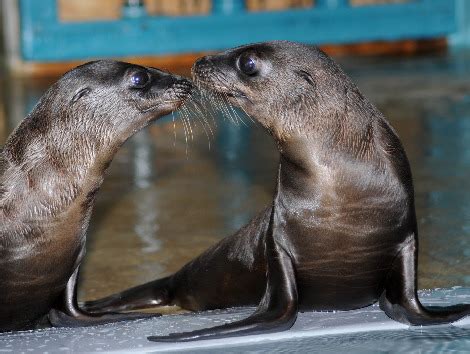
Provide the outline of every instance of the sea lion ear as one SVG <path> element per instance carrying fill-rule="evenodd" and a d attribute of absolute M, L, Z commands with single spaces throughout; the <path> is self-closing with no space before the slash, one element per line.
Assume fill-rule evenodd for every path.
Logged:
<path fill-rule="evenodd" d="M 91 89 L 87 87 L 80 90 L 74 95 L 71 102 L 74 103 L 80 99 L 81 97 L 86 96 L 90 91 L 91 93 Z"/>
<path fill-rule="evenodd" d="M 311 75 L 307 72 L 303 70 L 295 70 L 294 72 L 299 76 L 303 78 L 308 83 L 313 87 L 315 88 L 316 87 L 315 82 Z"/>

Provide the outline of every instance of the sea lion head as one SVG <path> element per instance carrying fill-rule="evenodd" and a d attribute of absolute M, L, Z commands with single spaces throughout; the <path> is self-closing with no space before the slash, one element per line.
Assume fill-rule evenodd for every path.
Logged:
<path fill-rule="evenodd" d="M 285 41 L 275 41 L 248 45 L 229 50 L 222 53 L 201 58 L 195 63 L 192 69 L 193 78 L 197 86 L 214 91 L 228 98 L 229 102 L 241 108 L 260 123 L 278 139 L 283 140 L 294 134 L 301 133 L 326 124 L 329 118 L 334 119 L 335 114 L 345 109 L 347 88 L 352 84 L 343 72 L 329 57 L 316 47 Z"/>
<path fill-rule="evenodd" d="M 179 108 L 191 92 L 192 86 L 190 80 L 150 67 L 145 67 L 122 62 L 107 60 L 102 60 L 87 63 L 72 70 L 64 75 L 51 89 L 53 97 L 59 97 L 63 103 L 69 119 L 76 120 L 76 125 L 90 125 L 94 130 L 101 129 L 102 136 L 122 142 L 135 132 L 151 122 Z M 57 92 L 61 94 L 53 94 Z"/>
<path fill-rule="evenodd" d="M 122 144 L 136 132 L 155 120 L 179 108 L 190 95 L 193 86 L 189 80 L 154 68 L 107 60 L 88 62 L 73 69 L 65 74 L 49 88 L 32 111 L 12 134 L 5 147 L 11 161 L 19 164 L 26 163 L 31 164 L 46 159 L 52 161 L 57 165 L 72 165 L 78 160 L 84 164 L 97 160 L 108 161 Z"/>

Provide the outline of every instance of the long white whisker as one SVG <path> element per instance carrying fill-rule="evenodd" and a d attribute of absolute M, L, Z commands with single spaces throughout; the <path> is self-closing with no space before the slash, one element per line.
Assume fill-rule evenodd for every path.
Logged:
<path fill-rule="evenodd" d="M 191 141 L 194 141 L 194 136 L 193 129 L 191 124 L 190 113 L 189 113 L 187 108 L 186 105 L 183 105 L 182 107 L 182 111 L 185 116 L 186 119 L 189 127 L 189 129 L 191 136 Z"/>
<path fill-rule="evenodd" d="M 181 121 L 182 121 L 185 137 L 185 146 L 186 156 L 188 156 L 188 136 L 187 138 L 188 133 L 188 129 L 186 124 L 184 115 L 181 114 L 181 112 L 180 111 Z"/>
<path fill-rule="evenodd" d="M 171 112 L 171 113 L 173 125 L 174 137 L 173 147 L 174 146 L 176 146 L 176 137 L 177 139 L 176 132 L 176 125 L 174 111 Z"/>

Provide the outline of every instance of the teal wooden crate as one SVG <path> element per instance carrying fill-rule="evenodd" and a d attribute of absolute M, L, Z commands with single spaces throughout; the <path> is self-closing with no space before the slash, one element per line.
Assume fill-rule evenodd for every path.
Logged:
<path fill-rule="evenodd" d="M 76 60 L 100 57 L 116 57 L 171 54 L 225 49 L 246 43 L 282 39 L 315 44 L 339 44 L 369 41 L 431 38 L 446 36 L 456 31 L 456 0 L 415 0 L 408 3 L 351 7 L 346 0 L 317 0 L 316 6 L 310 9 L 295 9 L 271 12 L 247 12 L 242 0 L 213 0 L 212 12 L 207 15 L 173 17 L 167 16 L 148 16 L 143 8 L 124 7 L 122 19 L 112 21 L 104 21 L 63 23 L 59 21 L 56 0 L 20 0 L 20 42 L 22 59 L 26 61 L 45 61 Z"/>

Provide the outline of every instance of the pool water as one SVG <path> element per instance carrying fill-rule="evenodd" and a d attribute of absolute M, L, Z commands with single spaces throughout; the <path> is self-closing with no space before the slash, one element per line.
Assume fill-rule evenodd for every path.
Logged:
<path fill-rule="evenodd" d="M 185 263 L 225 236 L 237 230 L 271 200 L 275 183 L 278 154 L 270 137 L 248 119 L 237 125 L 219 118 L 211 123 L 213 132 L 205 132 L 193 117 L 193 134 L 185 137 L 180 119 L 174 124 L 168 116 L 132 138 L 117 154 L 98 195 L 88 234 L 88 253 L 81 272 L 80 299 L 94 299 L 175 272 Z M 339 58 L 339 62 L 353 78 L 365 95 L 379 107 L 399 133 L 411 163 L 416 193 L 416 204 L 420 235 L 419 288 L 470 286 L 470 52 L 461 52 L 413 57 Z M 12 79 L 2 74 L 0 89 L 0 135 L 3 142 L 11 131 L 27 113 L 55 78 L 31 79 Z M 349 342 L 343 337 L 337 339 L 339 347 L 354 344 L 356 335 L 350 335 Z M 317 338 L 314 344 L 321 347 L 321 340 Z"/>

